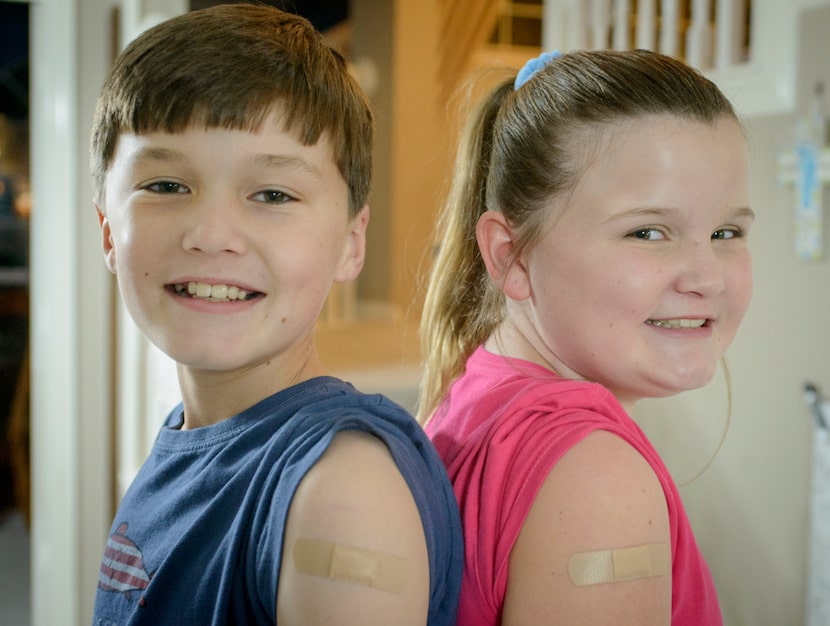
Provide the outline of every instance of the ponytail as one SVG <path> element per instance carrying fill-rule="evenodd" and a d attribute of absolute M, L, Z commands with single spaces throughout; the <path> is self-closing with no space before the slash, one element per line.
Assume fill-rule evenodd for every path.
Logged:
<path fill-rule="evenodd" d="M 445 394 L 450 383 L 463 372 L 467 358 L 493 331 L 502 318 L 503 295 L 490 281 L 476 241 L 476 227 L 479 217 L 486 211 L 487 181 L 491 160 L 493 128 L 504 97 L 513 91 L 513 77 L 497 86 L 477 107 L 464 129 L 456 158 L 455 171 L 448 197 L 438 217 L 436 246 L 437 253 L 431 269 L 420 328 L 423 368 L 417 417 L 421 424 L 425 422 Z"/>

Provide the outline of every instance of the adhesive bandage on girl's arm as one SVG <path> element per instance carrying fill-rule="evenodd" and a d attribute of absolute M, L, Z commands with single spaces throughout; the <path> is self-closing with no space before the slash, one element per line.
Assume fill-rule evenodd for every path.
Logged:
<path fill-rule="evenodd" d="M 671 569 L 671 557 L 669 545 L 661 543 L 657 543 L 619 549 L 611 549 L 577 553 L 571 556 L 568 565 L 568 573 L 571 580 L 576 586 L 585 586 L 667 575 Z"/>
<path fill-rule="evenodd" d="M 301 573 L 367 586 L 395 593 L 404 592 L 410 577 L 410 569 L 408 560 L 393 555 L 322 540 L 300 538 L 293 545 L 293 563 L 296 570 Z"/>

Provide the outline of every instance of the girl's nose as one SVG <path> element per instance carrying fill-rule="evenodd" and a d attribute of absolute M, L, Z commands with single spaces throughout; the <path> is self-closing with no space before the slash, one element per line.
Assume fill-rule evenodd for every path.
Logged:
<path fill-rule="evenodd" d="M 678 290 L 684 293 L 695 293 L 705 296 L 718 294 L 724 290 L 725 286 L 724 270 L 721 259 L 714 247 L 711 240 L 690 242 L 685 252 L 679 259 L 679 273 L 677 283 Z"/>

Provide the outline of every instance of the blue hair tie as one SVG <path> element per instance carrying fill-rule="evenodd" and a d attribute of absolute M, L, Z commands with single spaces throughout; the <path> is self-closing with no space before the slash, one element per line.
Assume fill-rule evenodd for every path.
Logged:
<path fill-rule="evenodd" d="M 547 53 L 543 53 L 537 57 L 528 60 L 519 72 L 514 82 L 514 90 L 518 90 L 523 85 L 534 75 L 546 65 L 553 60 L 561 55 L 560 51 L 556 50 Z"/>

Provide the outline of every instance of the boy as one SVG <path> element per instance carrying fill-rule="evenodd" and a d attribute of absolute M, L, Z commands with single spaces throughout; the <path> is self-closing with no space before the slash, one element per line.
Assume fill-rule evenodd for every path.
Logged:
<path fill-rule="evenodd" d="M 313 329 L 331 283 L 355 280 L 363 264 L 371 167 L 371 112 L 339 55 L 326 47 L 306 20 L 262 5 L 223 5 L 174 18 L 144 33 L 121 54 L 103 87 L 92 128 L 91 166 L 105 258 L 129 311 L 142 331 L 176 362 L 183 402 L 168 417 L 148 458 L 120 505 L 106 547 L 95 604 L 94 624 L 454 624 L 462 551 L 455 499 L 436 454 L 415 420 L 383 397 L 361 395 L 348 384 L 326 375 L 314 348 Z"/>

